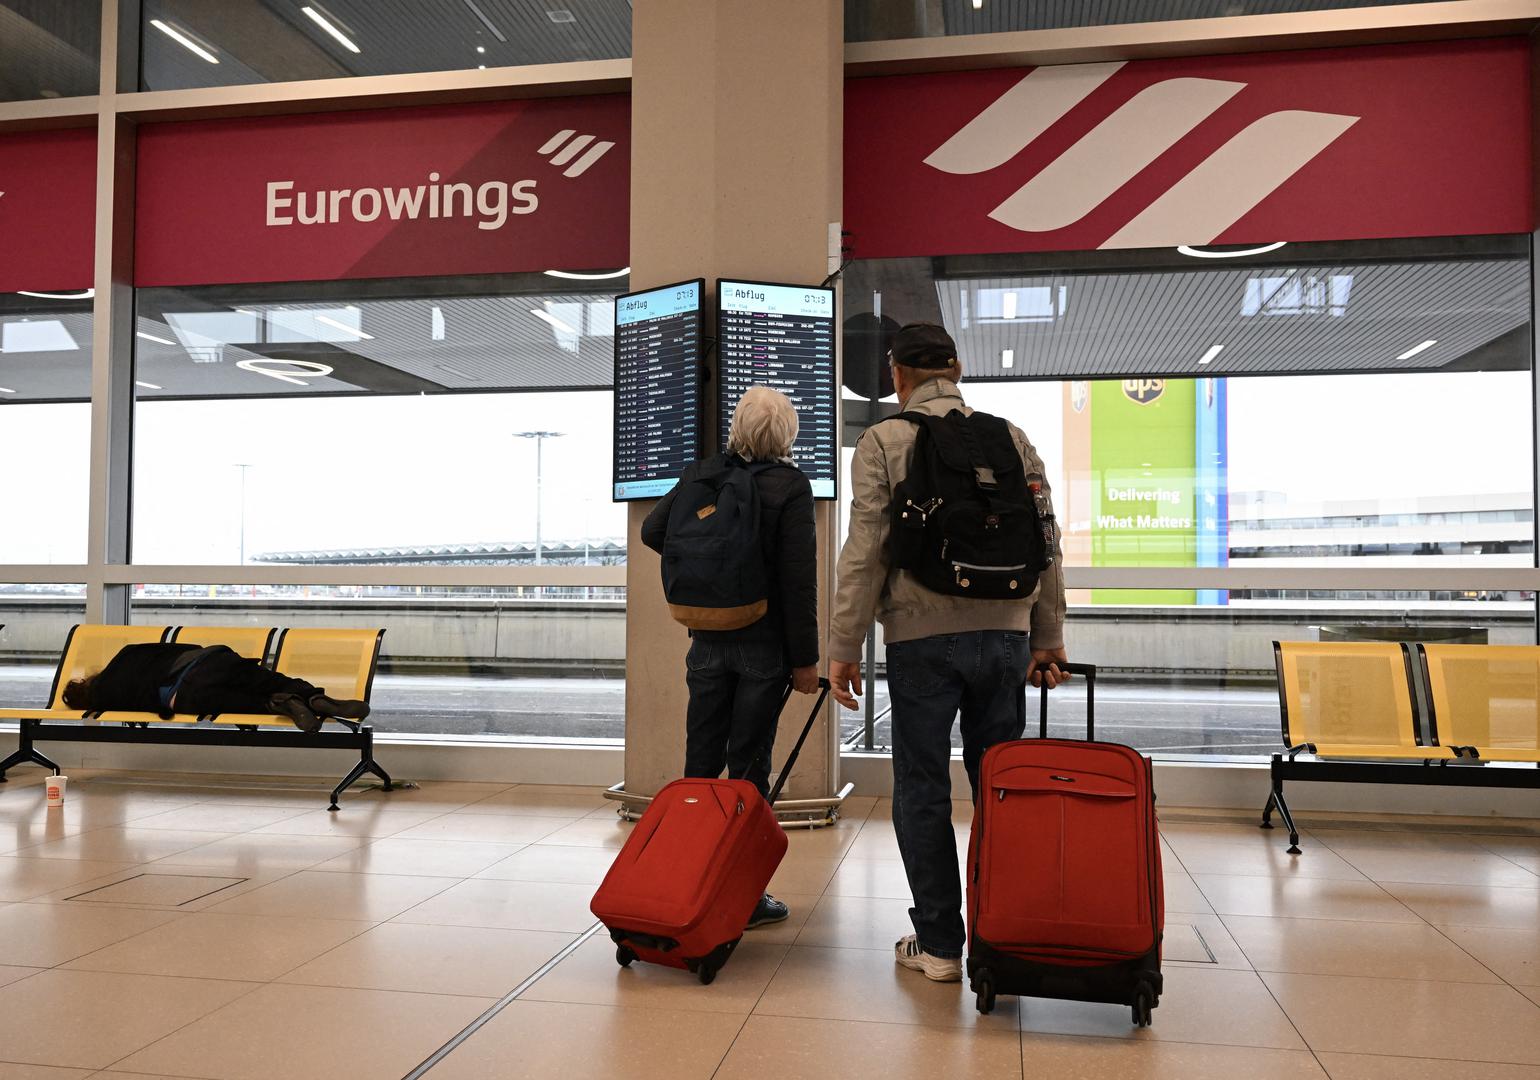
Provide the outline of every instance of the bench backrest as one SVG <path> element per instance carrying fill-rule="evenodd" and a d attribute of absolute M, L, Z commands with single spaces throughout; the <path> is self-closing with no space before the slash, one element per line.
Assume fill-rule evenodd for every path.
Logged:
<path fill-rule="evenodd" d="M 1275 642 L 1284 743 L 1287 747 L 1308 743 L 1374 746 L 1418 746 L 1416 715 L 1413 702 L 1408 656 L 1399 643 Z"/>
<path fill-rule="evenodd" d="M 48 708 L 63 709 L 62 694 L 68 682 L 100 671 L 123 647 L 133 644 L 153 643 L 165 640 L 170 630 L 168 626 L 130 626 L 91 624 L 79 624 L 72 627 L 67 637 L 51 691 Z"/>
<path fill-rule="evenodd" d="M 1540 748 L 1540 646 L 1418 645 L 1417 650 L 1428 682 L 1431 729 L 1443 745 L 1535 750 Z"/>
<path fill-rule="evenodd" d="M 204 646 L 225 645 L 241 656 L 260 661 L 266 660 L 276 628 L 264 627 L 229 626 L 220 627 L 182 626 L 174 629 L 169 640 L 180 643 Z"/>
<path fill-rule="evenodd" d="M 281 637 L 274 667 L 283 674 L 307 681 L 324 690 L 332 697 L 368 700 L 377 663 L 383 629 L 352 629 L 296 628 L 286 630 Z"/>

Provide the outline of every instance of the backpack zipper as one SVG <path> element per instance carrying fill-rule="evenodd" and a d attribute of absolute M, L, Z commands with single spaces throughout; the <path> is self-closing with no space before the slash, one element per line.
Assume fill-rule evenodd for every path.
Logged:
<path fill-rule="evenodd" d="M 1026 564 L 1001 566 L 981 565 L 954 561 L 952 565 L 955 571 L 967 570 L 993 572 L 1010 572 L 1023 571 Z M 945 557 L 946 547 L 944 543 L 942 552 L 943 560 Z"/>

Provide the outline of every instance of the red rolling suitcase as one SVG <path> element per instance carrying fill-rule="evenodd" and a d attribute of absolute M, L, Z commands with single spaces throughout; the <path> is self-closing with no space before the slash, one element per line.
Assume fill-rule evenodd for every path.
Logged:
<path fill-rule="evenodd" d="M 1164 914 L 1162 874 L 1150 760 L 1126 745 L 1094 741 L 1094 666 L 1075 664 L 1066 669 L 1087 679 L 1087 741 L 1047 739 L 1047 690 L 1043 689 L 1040 737 L 997 744 L 983 756 L 968 858 L 968 971 L 980 1013 L 991 1012 L 997 993 L 1130 1005 L 1136 1026 L 1148 1026 L 1162 990 L 1160 966 Z"/>
<path fill-rule="evenodd" d="M 829 692 L 828 680 L 820 680 L 821 692 L 767 802 L 750 782 L 737 780 L 680 779 L 661 788 L 627 840 L 591 902 L 591 912 L 605 924 L 617 946 L 617 961 L 625 967 L 636 959 L 689 970 L 708 985 L 732 953 L 787 848 L 787 838 L 772 809 Z M 782 708 L 792 692 L 788 685 Z"/>

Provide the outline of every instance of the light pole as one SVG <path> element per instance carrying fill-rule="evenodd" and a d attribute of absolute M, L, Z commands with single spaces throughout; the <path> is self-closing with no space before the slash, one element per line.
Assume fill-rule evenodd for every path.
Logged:
<path fill-rule="evenodd" d="M 565 433 L 552 431 L 537 430 L 512 433 L 515 438 L 535 439 L 537 452 L 536 489 L 535 558 L 535 565 L 543 565 L 542 539 L 541 535 L 543 442 L 545 439 L 563 437 Z"/>
<path fill-rule="evenodd" d="M 253 465 L 249 463 L 234 463 L 234 467 L 241 469 L 240 492 L 240 555 L 239 564 L 244 566 L 246 562 L 245 555 L 246 525 L 246 484 L 247 472 Z"/>

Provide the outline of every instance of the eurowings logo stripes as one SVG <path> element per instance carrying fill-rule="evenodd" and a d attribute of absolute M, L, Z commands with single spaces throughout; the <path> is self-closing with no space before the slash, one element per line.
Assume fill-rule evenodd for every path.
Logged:
<path fill-rule="evenodd" d="M 1193 77 L 1166 79 L 1142 89 L 988 213 L 989 217 L 1021 233 L 1051 232 L 1079 222 L 1247 87 L 1245 82 Z M 1207 244 L 1213 242 L 1357 122 L 1358 116 L 1294 110 L 1271 113 L 1256 120 L 1181 178 L 1099 246 L 1103 249 Z M 1005 165 L 1124 67 L 1123 62 L 1038 68 L 1026 75 L 925 158 L 926 165 L 954 175 L 979 174 Z"/>
<path fill-rule="evenodd" d="M 589 134 L 577 135 L 575 129 L 563 129 L 551 137 L 538 151 L 541 157 L 549 157 L 550 164 L 557 167 L 568 166 L 563 173 L 564 177 L 572 178 L 580 176 L 605 155 L 615 144 L 611 141 L 594 141 L 596 136 Z"/>

